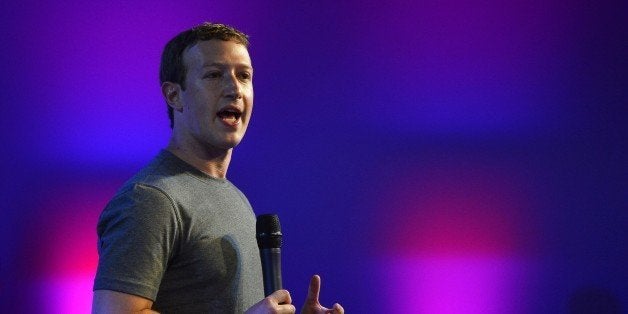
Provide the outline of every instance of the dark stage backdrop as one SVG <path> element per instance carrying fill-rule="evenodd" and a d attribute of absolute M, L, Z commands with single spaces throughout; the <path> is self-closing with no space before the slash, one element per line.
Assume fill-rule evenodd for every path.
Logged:
<path fill-rule="evenodd" d="M 394 1 L 367 4 L 363 1 L 257 1 L 11 1 L 4 3 L 0 19 L 2 110 L 2 218 L 0 222 L 0 301 L 3 311 L 29 313 L 88 313 L 91 302 L 91 288 L 97 262 L 95 225 L 100 211 L 121 184 L 166 145 L 169 133 L 165 104 L 159 94 L 158 65 L 162 46 L 176 33 L 208 19 L 234 25 L 251 35 L 256 91 L 254 117 L 245 140 L 237 147 L 228 177 L 247 194 L 257 213 L 278 212 L 284 228 L 284 283 L 299 306 L 304 300 L 310 275 L 322 275 L 322 302 L 341 302 L 349 313 L 563 313 L 597 306 L 624 312 L 628 309 L 628 102 L 628 6 L 626 1 L 531 1 L 520 2 Z"/>

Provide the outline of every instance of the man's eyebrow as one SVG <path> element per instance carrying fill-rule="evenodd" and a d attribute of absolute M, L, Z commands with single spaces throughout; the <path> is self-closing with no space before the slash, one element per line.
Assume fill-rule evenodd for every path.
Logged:
<path fill-rule="evenodd" d="M 228 65 L 225 63 L 217 62 L 213 62 L 211 63 L 203 64 L 202 66 L 203 68 L 210 67 L 224 67 Z M 250 65 L 245 63 L 239 63 L 235 65 L 238 67 L 244 67 L 244 68 L 252 70 L 254 68 Z"/>

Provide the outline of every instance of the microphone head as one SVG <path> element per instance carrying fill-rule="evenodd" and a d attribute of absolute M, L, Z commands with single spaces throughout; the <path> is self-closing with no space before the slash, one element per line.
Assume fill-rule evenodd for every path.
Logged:
<path fill-rule="evenodd" d="M 276 214 L 265 214 L 257 216 L 256 227 L 256 236 L 259 249 L 280 248 L 282 244 L 282 236 L 281 229 L 278 217 Z"/>

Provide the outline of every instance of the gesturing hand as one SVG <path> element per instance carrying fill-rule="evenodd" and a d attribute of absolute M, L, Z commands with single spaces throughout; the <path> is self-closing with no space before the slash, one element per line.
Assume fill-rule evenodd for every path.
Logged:
<path fill-rule="evenodd" d="M 319 296 L 321 284 L 321 279 L 318 275 L 314 275 L 311 280 L 310 283 L 307 297 L 303 306 L 301 310 L 301 314 L 325 314 L 329 313 L 336 314 L 344 314 L 344 309 L 339 303 L 335 303 L 331 309 L 326 308 L 321 305 L 319 301 Z"/>

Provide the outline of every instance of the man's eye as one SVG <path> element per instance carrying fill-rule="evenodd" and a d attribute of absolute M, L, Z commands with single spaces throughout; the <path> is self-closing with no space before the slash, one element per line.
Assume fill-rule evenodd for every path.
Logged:
<path fill-rule="evenodd" d="M 238 73 L 239 78 L 243 80 L 247 80 L 251 78 L 251 74 L 247 72 L 243 72 L 239 74 Z"/>
<path fill-rule="evenodd" d="M 209 79 L 220 78 L 221 76 L 221 72 L 217 71 L 211 71 L 213 72 L 209 72 L 204 75 L 204 78 L 211 78 Z"/>

